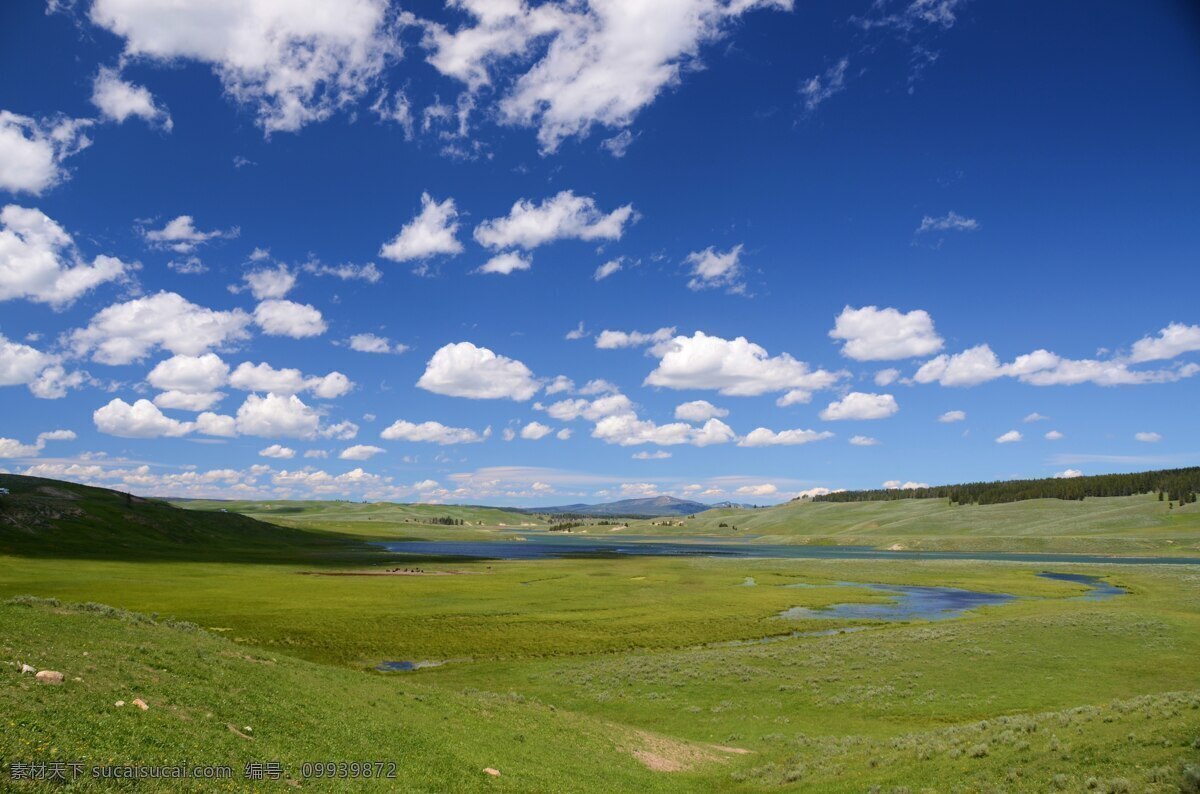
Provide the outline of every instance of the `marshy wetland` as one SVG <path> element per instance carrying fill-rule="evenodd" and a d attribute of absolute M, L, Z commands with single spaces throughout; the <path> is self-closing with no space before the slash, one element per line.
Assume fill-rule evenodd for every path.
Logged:
<path fill-rule="evenodd" d="M 184 746 L 192 757 L 242 764 L 254 758 L 279 759 L 289 770 L 322 756 L 373 758 L 383 751 L 400 763 L 402 781 L 358 781 L 354 787 L 382 790 L 727 791 L 1180 791 L 1192 784 L 1200 749 L 1200 568 L 1177 553 L 1168 564 L 1130 564 L 1109 555 L 1085 562 L 1043 562 L 1035 554 L 1001 559 L 910 555 L 781 556 L 696 553 L 703 545 L 757 547 L 755 541 L 689 536 L 686 553 L 545 555 L 505 560 L 502 547 L 595 544 L 595 539 L 555 537 L 538 526 L 500 527 L 496 515 L 461 529 L 387 518 L 388 508 L 374 507 L 368 532 L 351 504 L 342 517 L 335 508 L 282 513 L 275 519 L 320 541 L 347 543 L 339 554 L 315 553 L 295 535 L 275 558 L 206 559 L 200 551 L 129 559 L 78 553 L 57 558 L 15 553 L 0 559 L 0 653 L 64 671 L 66 686 L 40 689 L 17 677 L 0 690 L 7 725 L 0 747 L 7 758 L 42 752 L 167 763 Z M 489 556 L 397 554 L 377 544 L 497 543 Z M 113 709 L 113 702 L 137 697 L 151 704 L 145 714 Z M 308 780 L 304 787 L 342 791 L 344 782 Z"/>

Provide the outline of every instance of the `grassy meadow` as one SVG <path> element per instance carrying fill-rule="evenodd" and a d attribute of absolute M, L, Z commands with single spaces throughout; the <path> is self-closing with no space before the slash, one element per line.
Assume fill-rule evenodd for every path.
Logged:
<path fill-rule="evenodd" d="M 236 535 L 222 535 L 219 557 L 186 545 L 169 555 L 163 545 L 115 556 L 26 554 L 14 543 L 0 557 L 0 657 L 65 673 L 61 686 L 39 685 L 9 665 L 0 680 L 0 756 L 5 762 L 58 759 L 100 764 L 218 762 L 236 770 L 230 781 L 142 782 L 138 790 L 261 790 L 241 777 L 247 761 L 281 761 L 292 783 L 316 790 L 698 791 L 965 792 L 1200 792 L 1200 567 L 1056 564 L 1052 570 L 1096 575 L 1129 591 L 1108 600 L 1087 600 L 1085 585 L 1036 576 L 1048 567 L 1019 562 L 634 557 L 521 561 L 405 559 L 362 552 L 364 538 L 504 537 L 543 530 L 531 516 L 472 508 L 315 503 L 193 504 L 188 520 L 264 518 L 280 525 L 251 531 L 240 559 Z M 949 517 L 919 535 L 920 511 L 940 512 L 924 501 L 887 503 L 872 521 L 868 504 L 801 504 L 686 519 L 721 535 L 728 517 L 739 516 L 738 533 L 883 544 L 954 535 Z M 949 586 L 1018 597 L 950 620 L 898 622 L 779 618 L 787 608 L 887 601 L 888 595 L 852 583 Z M 1061 505 L 1062 537 L 1123 537 L 1118 518 L 1091 534 L 1084 514 L 1142 516 L 1124 530 L 1129 538 L 1158 533 L 1194 550 L 1186 512 L 1158 519 L 1132 498 Z M 304 777 L 302 763 L 328 761 L 395 760 L 397 779 L 355 781 Z M 989 515 L 987 528 L 958 534 L 986 539 L 1021 529 L 1015 513 L 972 507 Z M 787 531 L 747 525 L 773 512 L 811 518 Z M 378 672 L 383 661 L 437 663 L 412 672 Z M 82 545 L 81 533 L 50 527 L 33 532 Z M 283 532 L 278 556 L 261 553 L 264 533 Z M 1049 526 L 1054 505 L 997 505 L 1026 508 Z M 468 523 L 446 527 L 417 520 L 451 515 Z M 79 780 L 77 790 L 110 790 L 116 784 Z M 114 705 L 143 697 L 149 711 Z M 18 531 L 0 520 L 0 541 Z M 651 532 L 634 521 L 629 534 Z"/>

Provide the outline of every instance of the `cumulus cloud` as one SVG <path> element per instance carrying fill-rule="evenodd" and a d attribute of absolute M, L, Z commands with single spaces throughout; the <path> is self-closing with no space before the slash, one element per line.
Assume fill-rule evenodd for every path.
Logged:
<path fill-rule="evenodd" d="M 271 393 L 264 396 L 249 394 L 236 413 L 236 428 L 240 434 L 269 438 L 311 438 L 316 434 L 320 420 L 318 413 L 294 395 L 283 395 Z"/>
<path fill-rule="evenodd" d="M 434 443 L 444 445 L 481 442 L 487 438 L 488 432 L 480 433 L 468 428 L 459 428 L 447 426 L 435 421 L 428 421 L 417 424 L 403 420 L 397 420 L 380 434 L 384 440 L 397 440 Z"/>
<path fill-rule="evenodd" d="M 85 132 L 92 122 L 62 117 L 40 120 L 0 110 L 0 189 L 16 193 L 22 192 L 39 195 L 67 178 L 67 173 L 62 164 L 65 159 L 89 146 L 92 142 Z"/>
<path fill-rule="evenodd" d="M 526 199 L 517 200 L 506 216 L 483 221 L 474 229 L 474 237 L 483 246 L 495 249 L 519 247 L 528 250 L 561 239 L 595 240 L 619 240 L 627 223 L 636 218 L 632 205 L 624 205 L 606 214 L 599 209 L 593 197 L 577 196 L 570 190 L 564 190 L 538 204 Z"/>
<path fill-rule="evenodd" d="M 1064 438 L 1064 434 L 1059 431 L 1055 430 L 1051 430 L 1044 434 L 1044 439 L 1052 441 L 1056 441 L 1060 440 Z"/>
<path fill-rule="evenodd" d="M 244 274 L 243 280 L 255 299 L 260 300 L 284 298 L 295 286 L 297 280 L 295 275 L 283 263 L 273 268 L 265 268 L 254 270 Z"/>
<path fill-rule="evenodd" d="M 1156 432 L 1137 432 L 1134 437 L 1137 441 L 1145 443 L 1156 443 L 1162 440 L 1162 435 Z"/>
<path fill-rule="evenodd" d="M 736 489 L 736 494 L 747 496 L 772 496 L 778 492 L 778 488 L 775 484 L 769 483 L 763 483 L 761 484 L 749 485 L 741 486 Z"/>
<path fill-rule="evenodd" d="M 800 445 L 831 438 L 834 434 L 827 431 L 816 431 L 809 429 L 793 429 L 776 432 L 764 427 L 759 427 L 749 433 L 738 442 L 738 446 L 747 447 L 756 447 L 788 445 Z"/>
<path fill-rule="evenodd" d="M 952 410 L 944 413 L 938 417 L 938 421 L 942 423 L 952 423 L 965 421 L 967 417 L 966 411 L 956 410 Z"/>
<path fill-rule="evenodd" d="M 994 439 L 997 444 L 1003 444 L 1019 442 L 1023 439 L 1023 435 L 1019 431 L 1011 430 Z"/>
<path fill-rule="evenodd" d="M 259 451 L 258 456 L 279 459 L 292 459 L 296 454 L 294 449 L 278 444 L 273 444 Z"/>
<path fill-rule="evenodd" d="M 703 422 L 711 418 L 723 418 L 729 415 L 729 409 L 720 408 L 704 400 L 697 400 L 680 404 L 675 408 L 674 417 L 679 420 L 690 422 Z"/>
<path fill-rule="evenodd" d="M 531 440 L 539 440 L 552 433 L 554 429 L 537 421 L 533 421 L 523 426 L 519 434 L 522 439 Z"/>
<path fill-rule="evenodd" d="M 165 224 L 163 228 L 154 230 L 142 229 L 142 235 L 148 244 L 156 248 L 161 248 L 184 254 L 189 253 L 210 240 L 217 239 L 227 239 L 237 237 L 240 232 L 236 227 L 226 230 L 201 231 L 195 227 L 194 218 L 189 215 L 180 215 Z"/>
<path fill-rule="evenodd" d="M 345 0 L 335 3 L 312 0 L 282 4 L 266 0 L 214 4 L 208 0 L 175 0 L 166 4 L 153 0 L 95 0 L 89 11 L 89 20 L 124 40 L 123 58 L 171 64 L 190 60 L 210 66 L 231 99 L 255 110 L 258 124 L 265 132 L 294 131 L 360 99 L 374 85 L 390 58 L 400 50 L 390 31 L 388 5 L 382 0 Z"/>
<path fill-rule="evenodd" d="M 1075 478 L 1084 476 L 1082 471 L 1075 469 L 1068 468 L 1067 470 L 1053 474 L 1054 478 L 1058 478 L 1062 479 L 1069 478 Z"/>
<path fill-rule="evenodd" d="M 901 374 L 898 369 L 890 368 L 876 372 L 873 378 L 874 382 L 877 386 L 885 387 L 890 385 L 899 379 Z"/>
<path fill-rule="evenodd" d="M 462 252 L 463 247 L 456 237 L 459 226 L 455 201 L 451 198 L 438 203 L 427 192 L 421 195 L 421 210 L 415 218 L 403 226 L 400 232 L 380 248 L 379 255 L 390 260 L 400 262 L 426 259 L 438 255 L 455 255 Z"/>
<path fill-rule="evenodd" d="M 91 101 L 100 111 L 103 118 L 120 123 L 131 117 L 140 118 L 151 125 L 169 132 L 173 126 L 172 119 L 166 109 L 157 103 L 149 90 L 143 86 L 136 85 L 122 79 L 119 73 L 114 69 L 102 67 L 94 80 Z"/>
<path fill-rule="evenodd" d="M 425 45 L 430 51 L 429 61 L 443 74 L 459 79 L 474 93 L 486 88 L 500 89 L 499 114 L 504 123 L 538 128 L 538 140 L 544 152 L 554 152 L 565 138 L 586 135 L 596 124 L 616 129 L 627 127 L 642 108 L 650 104 L 663 90 L 678 83 L 683 73 L 698 64 L 702 45 L 720 38 L 744 12 L 757 8 L 791 9 L 790 0 L 685 0 L 669 3 L 646 3 L 624 0 L 617 2 L 560 5 L 504 4 L 470 1 L 459 4 L 474 20 L 453 30 L 436 23 L 426 23 Z M 495 86 L 503 65 L 530 58 L 537 51 L 533 64 L 510 84 Z"/>
<path fill-rule="evenodd" d="M 99 255 L 89 264 L 79 255 L 70 236 L 60 225 L 39 210 L 11 204 L 0 210 L 0 300 L 25 299 L 59 308 L 69 305 L 82 295 L 101 284 L 123 278 L 128 271 L 137 268 L 111 256 Z"/>
<path fill-rule="evenodd" d="M 306 376 L 300 370 L 292 368 L 276 369 L 266 362 L 255 364 L 243 362 L 229 375 L 228 384 L 234 388 L 247 391 L 272 393 L 286 396 L 308 391 L 322 399 L 333 399 L 349 392 L 353 387 L 353 383 L 342 373 L 333 371 L 323 376 Z"/>
<path fill-rule="evenodd" d="M 1186 353 L 1200 351 L 1200 325 L 1185 325 L 1181 323 L 1171 323 L 1153 337 L 1147 336 L 1134 343 L 1131 351 L 1130 360 L 1135 363 L 1158 360 L 1170 359 Z"/>
<path fill-rule="evenodd" d="M 194 423 L 196 432 L 206 435 L 220 437 L 227 437 L 231 438 L 237 435 L 237 426 L 235 418 L 231 416 L 217 414 L 212 412 L 201 412 Z"/>
<path fill-rule="evenodd" d="M 1071 385 L 1090 383 L 1103 386 L 1132 385 L 1174 382 L 1200 373 L 1200 365 L 1188 364 L 1168 369 L 1148 370 L 1131 369 L 1127 360 L 1116 358 L 1104 360 L 1090 359 L 1067 359 L 1047 350 L 1041 349 L 1016 357 L 1011 363 L 1003 364 L 988 345 L 982 344 L 953 355 L 942 354 L 922 365 L 912 379 L 919 383 L 938 383 L 944 386 L 972 386 L 1005 377 L 1012 377 L 1024 383 L 1038 386 Z"/>
<path fill-rule="evenodd" d="M 700 427 L 681 422 L 659 425 L 651 421 L 641 419 L 630 410 L 600 418 L 594 425 L 592 436 L 609 444 L 624 446 L 651 444 L 666 446 L 685 444 L 701 447 L 731 442 L 736 436 L 730 427 L 718 419 L 710 419 Z"/>
<path fill-rule="evenodd" d="M 355 461 L 367 460 L 375 456 L 387 451 L 381 447 L 370 445 L 354 445 L 345 449 L 339 454 L 339 458 L 345 460 L 357 460 Z"/>
<path fill-rule="evenodd" d="M 498 399 L 505 398 L 521 401 L 529 400 L 538 390 L 540 385 L 533 377 L 528 367 L 520 361 L 501 356 L 486 348 L 477 346 L 469 342 L 446 344 L 434 353 L 417 383 L 417 387 L 439 394 L 476 399 Z"/>
<path fill-rule="evenodd" d="M 691 267 L 688 287 L 695 291 L 713 288 L 725 288 L 732 293 L 742 293 L 746 290 L 742 278 L 742 270 L 740 259 L 743 245 L 739 244 L 724 252 L 717 252 L 712 245 L 701 251 L 691 253 L 683 260 Z"/>
<path fill-rule="evenodd" d="M 76 355 L 91 355 L 93 360 L 109 365 L 121 365 L 140 360 L 159 347 L 178 354 L 198 355 L 211 349 L 248 338 L 246 327 L 250 322 L 250 316 L 238 309 L 226 312 L 213 310 L 193 304 L 174 292 L 160 292 L 153 295 L 111 305 L 96 314 L 85 328 L 74 330 L 68 339 Z"/>
<path fill-rule="evenodd" d="M 212 407 L 224 398 L 226 394 L 219 392 L 187 392 L 175 390 L 169 390 L 154 396 L 153 403 L 160 408 L 192 411 L 196 412 L 205 411 Z"/>
<path fill-rule="evenodd" d="M 604 330 L 596 337 L 595 346 L 601 349 L 615 349 L 641 346 L 666 342 L 674 336 L 676 330 L 674 326 L 661 328 L 651 333 L 644 333 L 636 331 L 627 332 L 610 330 Z"/>
<path fill-rule="evenodd" d="M 34 386 L 44 374 L 53 372 L 66 374 L 60 364 L 60 356 L 45 353 L 31 346 L 9 340 L 0 333 L 0 386 L 27 385 L 37 394 Z"/>
<path fill-rule="evenodd" d="M 899 480 L 889 480 L 882 483 L 885 489 L 913 490 L 931 487 L 927 483 L 923 482 L 907 481 L 903 482 Z"/>
<path fill-rule="evenodd" d="M 645 379 L 645 385 L 676 389 L 712 389 L 729 396 L 755 396 L 770 392 L 791 390 L 797 393 L 793 401 L 801 401 L 802 395 L 833 386 L 847 374 L 810 369 L 808 365 L 785 353 L 771 357 L 765 349 L 743 337 L 728 340 L 697 331 L 692 337 L 678 336 L 651 349 L 652 353 L 660 357 L 659 365 Z"/>
<path fill-rule="evenodd" d="M 101 432 L 119 437 L 136 438 L 176 437 L 188 434 L 194 429 L 193 423 L 183 422 L 165 416 L 158 407 L 148 400 L 140 399 L 131 405 L 119 398 L 115 398 L 106 405 L 94 411 L 93 418 L 96 428 Z"/>
<path fill-rule="evenodd" d="M 212 352 L 197 356 L 179 354 L 159 362 L 148 374 L 146 379 L 149 384 L 160 390 L 194 394 L 214 392 L 228 381 L 229 367 L 220 357 Z"/>
<path fill-rule="evenodd" d="M 321 335 L 328 329 L 320 311 L 308 304 L 302 304 L 287 300 L 272 299 L 260 302 L 254 312 L 254 321 L 266 335 L 285 336 L 297 339 Z"/>
<path fill-rule="evenodd" d="M 925 215 L 916 230 L 917 233 L 956 231 L 976 231 L 980 226 L 977 220 L 962 216 L 950 210 L 945 216 L 935 217 Z"/>
<path fill-rule="evenodd" d="M 1026 415 L 1021 422 L 1028 423 L 1048 420 L 1050 418 L 1041 414 L 1036 412 Z"/>
<path fill-rule="evenodd" d="M 835 327 L 828 333 L 831 338 L 844 341 L 841 351 L 842 355 L 860 361 L 893 360 L 928 356 L 942 349 L 944 340 L 936 333 L 931 316 L 925 310 L 915 310 L 905 313 L 893 308 L 879 308 L 873 305 L 857 309 L 846 306 L 835 321 Z"/>
<path fill-rule="evenodd" d="M 397 354 L 404 353 L 409 349 L 407 345 L 397 342 L 393 344 L 388 338 L 369 333 L 359 333 L 351 336 L 347 341 L 348 346 L 353 350 L 360 352 L 375 353 L 393 353 Z"/>
<path fill-rule="evenodd" d="M 0 459 L 7 458 L 15 458 L 36 457 L 45 448 L 47 441 L 64 441 L 75 440 L 77 436 L 72 430 L 55 430 L 39 433 L 34 444 L 25 444 L 15 439 L 0 437 Z"/>
<path fill-rule="evenodd" d="M 898 411 L 899 407 L 893 395 L 852 392 L 840 400 L 832 402 L 820 412 L 820 418 L 827 421 L 850 420 L 870 420 L 890 417 Z"/>
<path fill-rule="evenodd" d="M 861 446 L 873 446 L 878 445 L 882 442 L 875 438 L 862 435 L 854 435 L 849 441 L 850 445 Z"/>
<path fill-rule="evenodd" d="M 516 271 L 530 270 L 532 263 L 532 257 L 526 254 L 524 255 L 518 252 L 512 251 L 498 254 L 492 257 L 485 263 L 477 269 L 478 273 L 508 275 Z"/>

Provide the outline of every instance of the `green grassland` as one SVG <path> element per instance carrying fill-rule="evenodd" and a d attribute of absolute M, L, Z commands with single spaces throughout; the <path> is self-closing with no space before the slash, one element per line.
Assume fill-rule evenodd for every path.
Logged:
<path fill-rule="evenodd" d="M 38 685 L 11 666 L 0 666 L 0 760 L 86 760 L 89 764 L 220 763 L 235 767 L 234 780 L 187 784 L 142 782 L 138 790 L 268 790 L 240 778 L 246 761 L 282 760 L 294 782 L 315 790 L 707 791 L 1200 792 L 1200 566 L 1054 565 L 1053 569 L 1098 575 L 1129 593 L 1103 601 L 1081 599 L 1085 586 L 1036 576 L 1046 567 L 1019 562 L 638 557 L 520 561 L 406 560 L 362 553 L 364 537 L 510 537 L 531 517 L 498 511 L 474 525 L 442 526 L 404 519 L 481 516 L 477 508 L 336 503 L 212 503 L 188 514 L 162 504 L 149 554 L 82 554 L 90 535 L 121 538 L 121 497 L 87 492 L 72 502 L 90 517 L 48 518 L 32 532 L 68 549 L 58 557 L 12 543 L 0 555 L 0 657 L 66 673 L 63 686 Z M 737 515 L 738 532 L 797 542 L 892 544 L 916 539 L 1020 537 L 1026 519 L 1061 525 L 1063 538 L 1137 538 L 1159 532 L 1186 549 L 1197 545 L 1187 512 L 1159 517 L 1146 501 L 1134 498 L 1057 504 L 1019 503 L 984 508 L 987 527 L 961 526 L 938 501 L 806 505 L 686 518 L 686 535 L 727 533 L 719 524 Z M 785 608 L 886 600 L 886 594 L 837 582 L 952 586 L 1019 597 L 945 621 L 881 622 L 778 618 Z M 396 781 L 298 780 L 304 761 L 395 759 Z M 407 673 L 380 673 L 373 668 L 385 659 L 444 663 Z M 222 545 L 219 556 L 197 553 L 192 530 Z M 768 532 L 772 510 L 808 523 Z M 633 524 L 625 533 L 683 533 L 684 528 Z M 138 696 L 152 705 L 148 712 L 115 705 Z M 790 636 L 829 628 L 855 630 L 819 636 Z M 84 782 L 79 790 L 109 790 L 113 785 Z M 380 575 L 398 566 L 423 575 Z M 0 541 L 15 531 L 0 518 Z M 266 552 L 277 531 L 279 552 Z"/>
<path fill-rule="evenodd" d="M 1139 496 L 1094 498 L 1077 501 L 1039 499 L 992 505 L 950 505 L 947 500 L 930 499 L 843 503 L 796 501 L 769 508 L 711 510 L 681 519 L 683 527 L 658 519 L 631 521 L 628 534 L 696 536 L 754 536 L 758 542 L 843 544 L 885 547 L 897 543 L 907 549 L 995 551 L 1044 551 L 1128 554 L 1192 554 L 1200 550 L 1200 503 L 1171 508 L 1151 494 Z"/>

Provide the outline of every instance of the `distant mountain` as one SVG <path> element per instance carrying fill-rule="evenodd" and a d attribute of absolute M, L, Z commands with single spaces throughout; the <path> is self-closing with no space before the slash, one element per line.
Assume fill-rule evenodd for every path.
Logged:
<path fill-rule="evenodd" d="M 652 517 L 688 515 L 710 509 L 709 505 L 664 495 L 656 497 L 623 500 L 600 504 L 576 504 L 528 509 L 523 512 L 545 514 L 570 514 L 600 517 L 605 516 Z"/>

